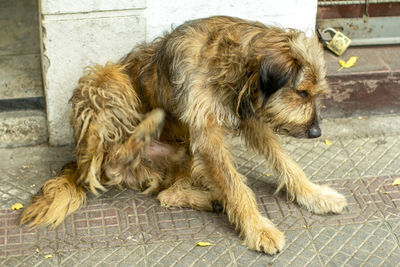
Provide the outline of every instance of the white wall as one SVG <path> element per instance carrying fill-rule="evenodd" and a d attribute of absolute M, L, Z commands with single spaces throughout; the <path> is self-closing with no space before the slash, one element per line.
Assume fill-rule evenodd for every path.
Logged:
<path fill-rule="evenodd" d="M 317 4 L 317 0 L 228 0 L 198 0 L 194 1 L 182 0 L 148 0 L 146 12 L 147 24 L 147 40 L 152 40 L 166 30 L 170 30 L 172 26 L 178 26 L 184 22 L 191 19 L 217 15 L 224 15 L 240 17 L 245 19 L 257 21 L 270 25 L 295 28 L 310 32 L 314 30 L 316 18 Z"/>
<path fill-rule="evenodd" d="M 69 125 L 70 104 L 68 102 L 84 67 L 91 64 L 98 63 L 103 64 L 109 60 L 116 61 L 131 50 L 138 43 L 152 40 L 163 32 L 181 24 L 186 20 L 214 15 L 230 15 L 258 21 L 268 24 L 297 28 L 306 31 L 312 31 L 315 25 L 317 0 L 288 0 L 284 1 L 268 0 L 233 0 L 229 1 L 217 0 L 199 0 L 195 1 L 181 0 L 90 0 L 83 1 L 60 0 L 41 0 L 42 26 L 42 58 L 44 81 L 47 105 L 47 113 L 50 144 L 55 145 L 67 144 L 72 142 L 72 132 Z"/>

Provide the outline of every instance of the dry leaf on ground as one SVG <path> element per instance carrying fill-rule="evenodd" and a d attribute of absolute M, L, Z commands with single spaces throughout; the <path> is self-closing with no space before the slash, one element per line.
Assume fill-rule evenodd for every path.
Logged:
<path fill-rule="evenodd" d="M 207 242 L 199 242 L 195 245 L 198 246 L 204 247 L 207 246 L 212 246 L 216 244 L 212 244 Z"/>
<path fill-rule="evenodd" d="M 349 68 L 354 66 L 358 58 L 359 57 L 350 57 L 348 61 L 340 60 L 339 59 L 339 63 L 341 67 L 337 70 L 339 71 L 344 68 Z"/>
<path fill-rule="evenodd" d="M 393 181 L 392 185 L 396 186 L 394 185 L 400 185 L 400 177 L 398 178 L 397 178 Z"/>
<path fill-rule="evenodd" d="M 326 139 L 325 142 L 326 145 L 331 146 L 332 144 L 332 142 L 331 141 Z"/>
<path fill-rule="evenodd" d="M 18 210 L 24 207 L 23 206 L 21 203 L 16 203 L 12 205 L 11 209 L 14 210 Z"/>

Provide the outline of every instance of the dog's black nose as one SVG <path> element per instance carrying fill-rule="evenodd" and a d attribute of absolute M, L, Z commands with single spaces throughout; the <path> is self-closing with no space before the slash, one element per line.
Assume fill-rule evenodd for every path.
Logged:
<path fill-rule="evenodd" d="M 308 133 L 308 137 L 311 138 L 316 138 L 321 136 L 321 129 L 316 125 L 312 125 L 309 129 Z"/>

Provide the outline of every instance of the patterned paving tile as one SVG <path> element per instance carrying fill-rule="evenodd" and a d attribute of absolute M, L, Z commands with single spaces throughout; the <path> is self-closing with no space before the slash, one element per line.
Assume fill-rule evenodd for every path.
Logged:
<path fill-rule="evenodd" d="M 0 208 L 10 208 L 14 203 L 19 202 L 25 205 L 29 203 L 29 200 L 32 194 L 34 194 L 39 190 L 43 183 L 51 177 L 50 172 L 49 166 L 45 165 L 34 165 L 31 164 L 27 165 L 23 165 L 18 168 L 10 168 L 4 169 L 0 168 Z"/>
<path fill-rule="evenodd" d="M 268 218 L 279 228 L 285 230 L 304 229 L 304 220 L 302 220 L 301 210 L 299 206 L 295 203 L 289 200 L 286 193 L 282 191 L 275 195 L 274 194 L 276 188 L 262 182 L 256 182 L 251 187 L 255 193 L 259 209 L 262 215 L 266 216 Z"/>
<path fill-rule="evenodd" d="M 201 212 L 189 209 L 166 210 L 160 207 L 158 202 L 154 197 L 135 194 L 130 190 L 123 190 L 117 198 L 105 194 L 100 198 L 92 198 L 85 207 L 66 219 L 64 223 L 52 231 L 42 227 L 37 230 L 30 230 L 25 227 L 20 228 L 16 223 L 18 213 L 7 210 L 2 210 L 0 216 L 0 255 L 5 256 L 32 254 L 37 247 L 42 251 L 51 252 L 63 250 L 91 249 L 126 246 L 141 244 L 151 244 L 163 241 L 177 241 L 216 237 L 236 237 L 235 232 L 228 222 L 226 215 L 207 212 Z M 272 220 L 282 231 L 295 230 L 323 226 L 355 224 L 399 218 L 400 212 L 397 205 L 400 197 L 400 188 L 391 185 L 392 177 L 381 177 L 379 178 L 367 178 L 351 180 L 329 181 L 332 186 L 346 195 L 349 205 L 344 213 L 337 215 L 314 215 L 301 208 L 296 204 L 287 200 L 285 194 L 272 195 L 274 189 L 266 184 L 259 184 L 254 187 L 256 196 L 261 212 Z"/>
<path fill-rule="evenodd" d="M 381 266 L 397 263 L 400 234 L 400 187 L 391 185 L 394 178 L 400 177 L 399 153 L 400 149 L 398 136 L 363 138 L 332 139 L 329 147 L 323 140 L 284 140 L 284 148 L 301 165 L 312 180 L 332 186 L 345 195 L 349 204 L 343 214 L 313 215 L 289 200 L 284 192 L 274 195 L 275 187 L 266 182 L 275 175 L 269 172 L 264 160 L 254 154 L 246 152 L 242 146 L 234 146 L 239 170 L 248 177 L 248 184 L 254 190 L 261 213 L 271 219 L 286 235 L 287 245 L 281 253 L 273 257 L 249 250 L 242 245 L 226 215 L 185 209 L 163 210 L 154 196 L 145 196 L 131 190 L 113 188 L 97 197 L 90 196 L 86 206 L 66 219 L 64 223 L 53 231 L 43 228 L 32 230 L 17 225 L 18 212 L 9 210 L 11 204 L 18 202 L 25 204 L 32 193 L 36 192 L 43 181 L 54 175 L 64 163 L 73 159 L 72 147 L 56 148 L 41 147 L 4 150 L 0 154 L 0 240 L 0 266 L 29 266 L 33 265 L 92 266 L 96 264 L 107 266 L 164 266 L 172 264 L 179 266 L 263 266 L 267 265 L 284 266 L 331 266 L 340 265 L 357 266 L 361 264 Z M 194 247 L 194 241 L 213 241 L 215 246 L 200 248 Z M 45 254 L 54 256 L 46 259 Z"/>
<path fill-rule="evenodd" d="M 374 177 L 395 174 L 400 174 L 400 139 L 396 136 L 387 136 L 385 137 L 376 137 L 356 139 L 348 139 L 342 141 L 345 150 L 348 152 L 349 156 L 358 172 L 360 177 L 372 176 Z"/>
<path fill-rule="evenodd" d="M 315 249 L 311 241 L 310 235 L 304 230 L 291 230 L 285 232 L 286 244 L 283 250 L 279 253 L 277 255 L 271 256 L 261 253 L 249 250 L 245 247 L 241 245 L 239 239 L 230 239 L 230 248 L 237 263 L 237 266 L 289 266 L 322 266 Z"/>
<path fill-rule="evenodd" d="M 331 144 L 327 145 L 325 139 L 318 139 L 313 141 L 309 140 L 296 140 L 295 142 L 285 143 L 284 146 L 289 155 L 300 165 L 311 180 L 318 181 L 323 181 L 337 179 L 346 179 L 358 177 L 356 170 L 353 165 L 340 140 L 329 138 Z"/>
<path fill-rule="evenodd" d="M 201 247 L 195 246 L 197 242 L 202 240 L 168 241 L 145 245 L 132 245 L 124 247 L 76 250 L 60 252 L 60 266 L 92 266 L 100 264 L 102 266 L 231 266 L 234 261 L 229 250 L 228 241 L 222 238 L 211 238 L 206 240 L 214 245 L 207 247 Z"/>
<path fill-rule="evenodd" d="M 98 266 L 127 266 L 149 266 L 146 263 L 145 250 L 143 245 L 135 245 L 137 246 L 121 247 L 104 248 L 94 249 L 87 249 L 68 251 L 59 252 L 60 266 L 83 266 L 87 267 Z"/>
<path fill-rule="evenodd" d="M 369 190 L 369 196 L 374 202 L 385 219 L 397 218 L 398 220 L 400 217 L 400 187 L 392 185 L 395 178 L 400 177 L 400 174 L 381 177 L 374 177 L 362 179 L 364 183 Z"/>
<path fill-rule="evenodd" d="M 384 264 L 387 266 L 397 266 L 400 253 L 400 248 L 393 235 L 388 229 L 384 222 L 379 221 L 375 222 L 370 222 L 362 224 L 358 224 L 334 226 L 316 227 L 310 229 L 313 241 L 325 266 L 381 266 Z"/>
<path fill-rule="evenodd" d="M 400 188 L 393 186 L 391 177 L 378 177 L 376 178 L 366 178 L 350 180 L 334 181 L 325 184 L 330 185 L 346 196 L 348 203 L 348 205 L 343 213 L 335 215 L 320 215 L 312 214 L 303 209 L 301 211 L 306 221 L 307 226 L 324 225 L 337 225 L 357 223 L 364 223 L 368 221 L 375 221 L 380 220 L 383 218 L 400 218 L 400 210 L 398 207 L 398 199 L 400 195 Z"/>
<path fill-rule="evenodd" d="M 391 219 L 387 220 L 386 224 L 390 232 L 393 233 L 395 239 L 399 247 L 400 247 L 400 220 L 398 219 Z"/>
<path fill-rule="evenodd" d="M 298 140 L 291 138 L 285 138 L 283 145 L 285 150 L 302 168 L 310 179 L 316 181 L 323 181 L 337 179 L 346 179 L 360 177 L 347 152 L 344 148 L 340 140 L 330 140 L 333 145 L 327 145 L 323 139 L 318 139 L 313 141 L 307 140 Z M 265 174 L 273 175 L 270 166 L 268 166 L 263 158 L 252 152 L 247 152 L 242 145 L 238 145 L 234 148 L 239 152 L 236 154 L 238 169 L 246 177 L 258 180 L 268 180 Z"/>
<path fill-rule="evenodd" d="M 4 266 L 6 267 L 10 266 L 21 267 L 43 266 L 44 267 L 48 266 L 50 267 L 57 266 L 58 264 L 58 255 L 56 254 L 48 254 L 36 253 L 31 255 L 23 256 L 12 256 L 5 258 L 0 258 L 0 266 Z"/>
<path fill-rule="evenodd" d="M 235 260 L 232 256 L 226 238 L 217 238 L 197 239 L 174 242 L 163 242 L 151 244 L 145 246 L 146 254 L 146 258 L 149 266 L 234 266 Z M 200 241 L 206 241 L 214 245 L 211 246 L 201 247 L 194 245 Z"/>
<path fill-rule="evenodd" d="M 34 163 L 38 164 L 47 165 L 51 162 L 68 162 L 73 160 L 74 156 L 73 151 L 73 147 L 71 146 L 50 147 L 46 145 L 42 145 L 38 146 L 28 147 L 23 147 L 8 149 L 2 148 L 0 155 L 0 168 L 6 168 L 15 167 L 32 164 Z"/>
<path fill-rule="evenodd" d="M 29 202 L 30 196 L 38 191 L 45 181 L 51 178 L 56 173 L 51 170 L 59 170 L 63 164 L 73 159 L 72 147 L 70 146 L 52 148 L 45 146 L 38 146 L 36 147 L 28 147 L 8 149 L 1 149 L 0 156 L 0 209 L 5 209 L 10 208 L 12 204 L 19 202 L 25 205 Z"/>

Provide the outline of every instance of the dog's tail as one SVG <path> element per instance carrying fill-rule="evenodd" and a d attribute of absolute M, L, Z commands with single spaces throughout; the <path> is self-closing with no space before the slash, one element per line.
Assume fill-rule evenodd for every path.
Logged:
<path fill-rule="evenodd" d="M 81 207 L 84 203 L 86 199 L 85 189 L 75 183 L 75 177 L 77 170 L 76 163 L 70 163 L 65 165 L 60 175 L 53 179 L 48 180 L 37 194 L 32 197 L 32 203 L 26 208 L 23 211 L 20 218 L 20 223 L 23 224 L 28 223 L 30 227 L 36 227 L 42 225 L 48 225 L 53 228 L 60 224 L 67 216 Z"/>

